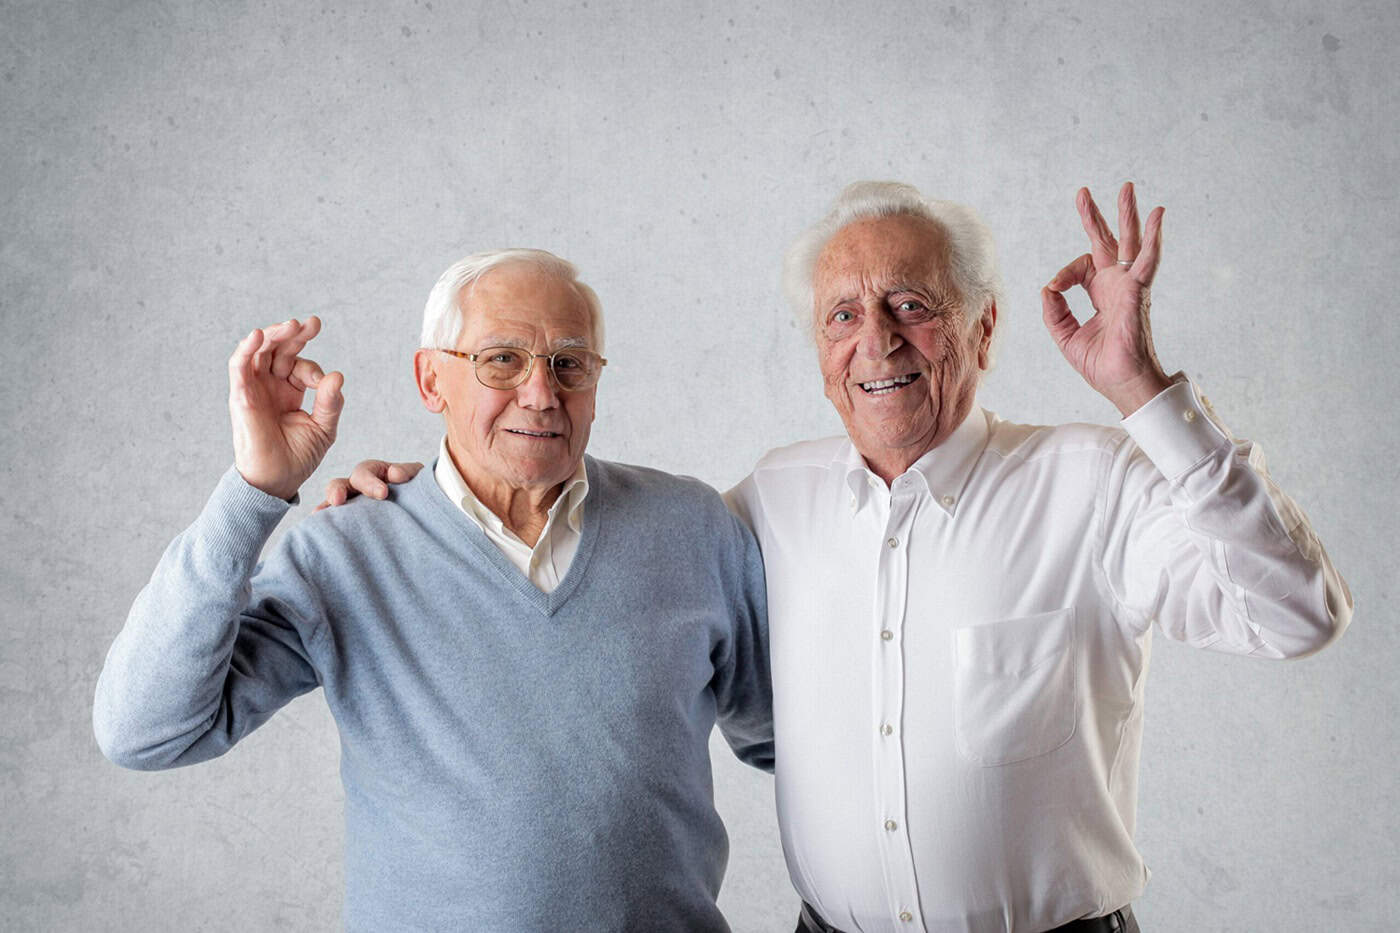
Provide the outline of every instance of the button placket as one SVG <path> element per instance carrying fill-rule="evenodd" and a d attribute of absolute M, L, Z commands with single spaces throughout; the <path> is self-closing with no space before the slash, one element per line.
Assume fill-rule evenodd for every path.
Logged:
<path fill-rule="evenodd" d="M 878 634 L 872 709 L 876 717 L 873 740 L 874 772 L 877 794 L 878 846 L 891 916 L 915 918 L 908 906 L 918 902 L 910 838 L 904 825 L 906 786 L 904 751 L 896 726 L 902 721 L 906 674 L 903 645 L 909 574 L 909 534 L 921 503 L 928 501 L 907 484 L 895 483 L 896 492 L 888 498 L 889 508 L 878 564 L 876 619 Z"/>

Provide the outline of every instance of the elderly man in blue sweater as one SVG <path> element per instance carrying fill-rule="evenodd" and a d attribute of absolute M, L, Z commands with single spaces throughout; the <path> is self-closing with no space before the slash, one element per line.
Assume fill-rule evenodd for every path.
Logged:
<path fill-rule="evenodd" d="M 335 439 L 344 379 L 300 355 L 321 326 L 316 317 L 252 331 L 228 361 L 235 460 L 197 520 L 170 545 L 112 647 L 95 693 L 94 725 L 100 747 L 116 763 L 139 770 L 176 767 L 220 756 L 294 697 L 320 687 L 339 727 L 346 806 L 346 926 L 352 929 L 597 930 L 725 930 L 715 902 L 727 858 L 727 836 L 713 805 L 708 737 L 717 720 L 739 758 L 771 770 L 773 749 L 762 563 L 753 538 L 708 486 L 655 471 L 596 460 L 585 454 L 603 360 L 599 301 L 569 264 L 543 251 L 509 250 L 471 256 L 448 269 L 430 295 L 414 371 L 424 406 L 443 415 L 447 429 L 436 465 L 386 496 L 315 514 L 287 532 L 259 565 L 263 545 Z"/>

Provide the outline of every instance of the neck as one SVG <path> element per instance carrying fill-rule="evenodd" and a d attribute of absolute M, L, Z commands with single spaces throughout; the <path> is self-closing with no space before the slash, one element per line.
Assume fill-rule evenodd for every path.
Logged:
<path fill-rule="evenodd" d="M 490 478 L 478 472 L 463 469 L 463 460 L 453 449 L 449 439 L 448 452 L 458 473 L 479 502 L 500 519 L 504 526 L 533 549 L 547 524 L 550 509 L 557 500 L 565 484 L 515 486 L 502 482 L 492 482 Z"/>
<path fill-rule="evenodd" d="M 897 477 L 907 471 L 914 463 L 949 439 L 963 423 L 975 407 L 974 399 L 970 397 L 954 410 L 952 419 L 940 424 L 931 439 L 901 447 L 863 449 L 853 433 L 847 432 L 849 437 L 869 469 L 883 480 L 887 487 Z"/>

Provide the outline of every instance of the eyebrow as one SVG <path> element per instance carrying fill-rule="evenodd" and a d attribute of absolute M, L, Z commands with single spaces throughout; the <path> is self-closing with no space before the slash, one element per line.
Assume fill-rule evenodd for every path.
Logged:
<path fill-rule="evenodd" d="M 906 280 L 900 280 L 886 286 L 880 292 L 881 297 L 887 297 L 893 294 L 905 292 L 928 296 L 931 302 L 938 303 L 948 303 L 953 301 L 943 289 L 939 289 L 929 284 Z M 832 308 L 851 301 L 858 301 L 860 295 L 856 293 L 844 292 L 837 297 L 828 301 L 826 306 Z"/>
<path fill-rule="evenodd" d="M 518 337 L 496 336 L 487 335 L 480 340 L 481 347 L 505 347 L 523 349 L 528 349 L 526 341 Z M 590 342 L 584 337 L 564 337 L 550 344 L 551 352 L 562 349 L 588 348 Z"/>

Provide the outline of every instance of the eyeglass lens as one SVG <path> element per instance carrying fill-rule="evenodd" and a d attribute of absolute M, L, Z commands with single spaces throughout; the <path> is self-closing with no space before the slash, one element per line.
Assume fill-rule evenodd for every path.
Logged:
<path fill-rule="evenodd" d="M 511 388 L 524 381 L 534 356 L 518 348 L 498 347 L 481 351 L 476 361 L 477 372 L 484 384 L 496 388 Z M 596 381 L 599 369 L 599 358 L 590 351 L 560 350 L 548 358 L 554 377 L 564 390 L 576 390 L 586 388 Z"/>

